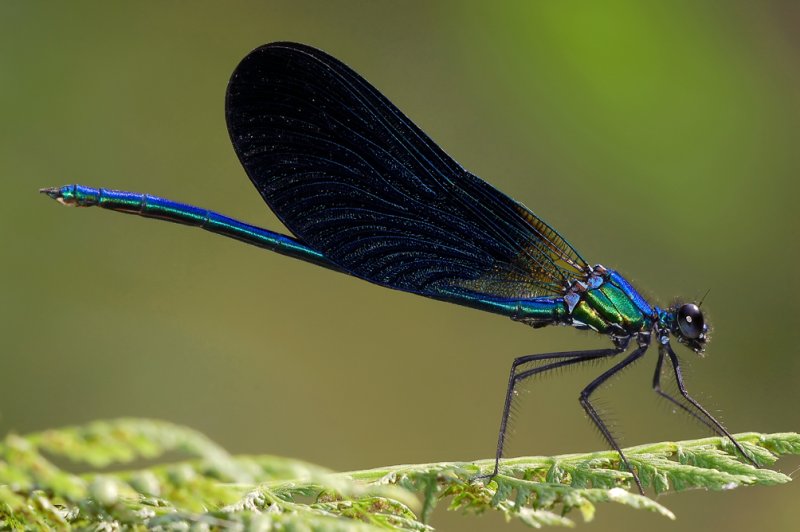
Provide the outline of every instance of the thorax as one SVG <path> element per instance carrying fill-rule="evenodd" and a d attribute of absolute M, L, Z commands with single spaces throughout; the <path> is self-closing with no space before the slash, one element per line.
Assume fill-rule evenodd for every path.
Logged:
<path fill-rule="evenodd" d="M 632 334 L 652 328 L 657 317 L 651 305 L 635 290 L 631 284 L 618 273 L 597 264 L 584 280 L 575 280 L 564 295 L 564 302 L 575 326 L 581 328 L 587 327 L 601 333 L 618 334 Z"/>

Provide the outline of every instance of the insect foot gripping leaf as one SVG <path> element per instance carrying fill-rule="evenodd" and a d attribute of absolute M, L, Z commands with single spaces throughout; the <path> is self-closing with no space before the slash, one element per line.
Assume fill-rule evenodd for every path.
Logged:
<path fill-rule="evenodd" d="M 302 461 L 271 456 L 233 456 L 201 434 L 185 427 L 152 420 L 119 419 L 19 436 L 8 434 L 0 444 L 0 528 L 15 529 L 113 527 L 181 529 L 194 524 L 212 530 L 243 526 L 281 527 L 300 526 L 314 530 L 433 530 L 427 523 L 439 500 L 449 502 L 449 509 L 477 513 L 495 511 L 535 527 L 546 525 L 572 526 L 568 513 L 575 508 L 586 522 L 593 518 L 597 503 L 612 502 L 675 517 L 667 508 L 645 496 L 629 492 L 633 475 L 622 467 L 617 453 L 609 451 L 548 457 L 505 459 L 491 481 L 477 475 L 494 469 L 494 460 L 406 465 L 337 474 Z M 767 468 L 782 454 L 800 454 L 800 435 L 793 433 L 769 434 L 748 433 L 737 435 L 737 440 L 763 469 L 744 460 L 729 440 L 720 438 L 649 444 L 624 450 L 644 486 L 659 492 L 697 488 L 721 490 L 752 484 L 770 485 L 788 482 L 791 478 Z M 77 475 L 55 465 L 49 457 L 80 464 L 90 470 Z M 108 471 L 105 467 L 133 462 L 151 464 L 144 468 Z M 178 462 L 157 462 L 165 453 L 186 455 Z"/>

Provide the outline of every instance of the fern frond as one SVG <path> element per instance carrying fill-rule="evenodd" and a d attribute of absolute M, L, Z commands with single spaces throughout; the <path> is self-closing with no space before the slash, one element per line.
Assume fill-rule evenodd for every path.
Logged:
<path fill-rule="evenodd" d="M 534 527 L 574 525 L 566 514 L 576 509 L 585 521 L 592 520 L 598 503 L 613 502 L 675 518 L 667 508 L 650 498 L 629 492 L 632 476 L 621 468 L 618 455 L 609 451 L 548 457 L 529 457 L 504 460 L 497 475 L 489 482 L 475 479 L 493 468 L 494 460 L 405 465 L 336 474 L 303 461 L 269 456 L 233 456 L 198 432 L 182 426 L 153 420 L 120 419 L 42 432 L 25 436 L 9 435 L 0 443 L 0 527 L 21 530 L 48 528 L 124 527 L 136 529 L 184 529 L 189 525 L 211 530 L 247 527 L 276 529 L 300 527 L 312 530 L 387 530 L 429 531 L 428 519 L 439 501 L 447 500 L 449 509 L 475 513 L 496 511 Z M 701 488 L 719 490 L 754 484 L 770 485 L 788 482 L 791 478 L 769 468 L 781 454 L 800 454 L 800 435 L 793 433 L 768 434 L 746 433 L 736 437 L 762 468 L 758 469 L 741 459 L 728 439 L 717 438 L 649 444 L 626 449 L 626 455 L 644 483 L 656 492 Z M 112 472 L 102 468 L 155 460 L 176 451 L 186 456 L 181 461 Z M 82 473 L 69 472 L 53 463 L 67 461 L 89 469 Z"/>

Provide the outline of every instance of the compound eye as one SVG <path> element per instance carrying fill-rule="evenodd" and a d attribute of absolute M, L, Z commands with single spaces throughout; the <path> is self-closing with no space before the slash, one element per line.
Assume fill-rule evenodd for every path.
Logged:
<path fill-rule="evenodd" d="M 704 331 L 704 321 L 702 313 L 698 306 L 694 304 L 684 304 L 678 309 L 677 318 L 679 329 L 683 336 L 688 339 L 698 339 Z"/>

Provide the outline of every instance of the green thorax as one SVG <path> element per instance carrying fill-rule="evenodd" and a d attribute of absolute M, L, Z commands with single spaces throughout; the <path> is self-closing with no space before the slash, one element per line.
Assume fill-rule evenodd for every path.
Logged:
<path fill-rule="evenodd" d="M 602 333 L 608 332 L 616 324 L 629 333 L 635 333 L 649 326 L 649 320 L 624 291 L 607 280 L 600 287 L 589 289 L 582 293 L 580 301 L 575 307 L 572 313 L 573 319 L 577 320 Z"/>

